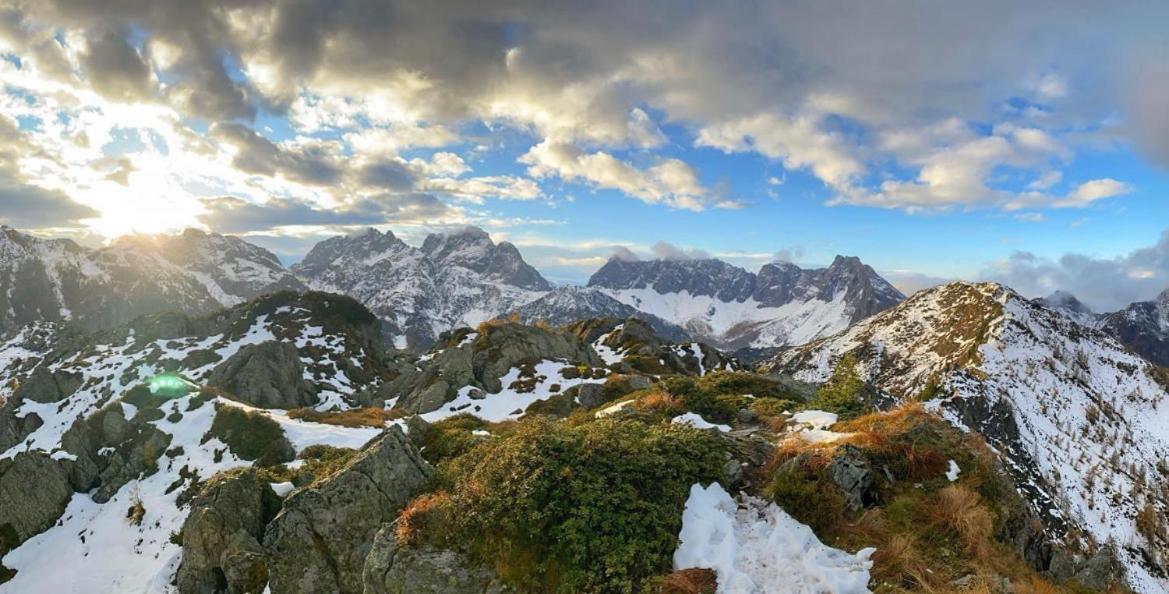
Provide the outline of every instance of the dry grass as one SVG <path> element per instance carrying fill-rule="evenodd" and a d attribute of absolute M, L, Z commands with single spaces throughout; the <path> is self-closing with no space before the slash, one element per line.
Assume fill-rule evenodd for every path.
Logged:
<path fill-rule="evenodd" d="M 672 572 L 663 578 L 659 585 L 658 594 L 713 594 L 717 587 L 717 577 L 714 571 L 708 569 L 692 568 Z"/>
<path fill-rule="evenodd" d="M 654 412 L 660 412 L 666 414 L 671 414 L 683 412 L 685 408 L 683 400 L 663 390 L 656 390 L 636 400 L 635 407 L 643 411 Z"/>
<path fill-rule="evenodd" d="M 406 416 L 406 411 L 396 408 L 388 409 L 372 407 L 367 407 L 343 411 L 322 412 L 309 408 L 302 408 L 289 411 L 288 417 L 293 419 L 352 428 L 365 427 L 383 428 L 387 422 Z"/>
<path fill-rule="evenodd" d="M 434 535 L 441 531 L 445 515 L 450 503 L 450 496 L 444 491 L 439 491 L 423 495 L 412 500 L 400 514 L 394 528 L 397 541 L 401 544 L 405 545 L 418 543 L 423 535 Z"/>
<path fill-rule="evenodd" d="M 989 510 L 981 503 L 979 495 L 962 485 L 955 484 L 942 489 L 936 494 L 933 513 L 937 522 L 945 526 L 957 534 L 970 552 L 981 559 L 986 557 L 993 537 L 993 518 Z"/>

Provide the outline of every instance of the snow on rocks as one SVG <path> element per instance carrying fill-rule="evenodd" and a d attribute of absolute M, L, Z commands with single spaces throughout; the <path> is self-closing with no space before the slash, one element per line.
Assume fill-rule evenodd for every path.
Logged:
<path fill-rule="evenodd" d="M 789 421 L 796 437 L 811 443 L 833 443 L 852 434 L 830 431 L 826 429 L 837 422 L 838 414 L 817 410 L 805 410 L 794 414 Z"/>
<path fill-rule="evenodd" d="M 683 523 L 673 561 L 675 569 L 702 568 L 715 570 L 719 594 L 768 594 L 778 592 L 793 594 L 868 594 L 870 558 L 876 549 L 867 548 L 853 554 L 823 545 L 809 527 L 798 522 L 774 504 L 746 496 L 741 506 L 716 482 L 707 487 L 693 485 L 683 513 Z"/>
<path fill-rule="evenodd" d="M 528 378 L 520 367 L 513 367 L 499 380 L 504 389 L 496 393 L 484 394 L 482 390 L 473 386 L 464 386 L 458 390 L 456 398 L 446 403 L 439 409 L 420 415 L 427 422 L 433 422 L 462 413 L 470 413 L 486 421 L 495 422 L 519 418 L 532 403 L 550 398 L 573 386 L 588 383 L 603 383 L 604 379 L 597 379 L 580 377 L 566 378 L 560 373 L 569 363 L 546 359 L 534 364 L 534 374 Z"/>
<path fill-rule="evenodd" d="M 707 421 L 697 413 L 689 412 L 673 418 L 671 422 L 674 424 L 686 425 L 703 430 L 715 430 L 719 432 L 728 432 L 732 429 L 729 425 L 721 424 L 714 424 Z"/>

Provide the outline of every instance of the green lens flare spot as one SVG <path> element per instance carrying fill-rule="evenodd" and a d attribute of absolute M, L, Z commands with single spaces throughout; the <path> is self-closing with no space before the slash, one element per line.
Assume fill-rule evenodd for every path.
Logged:
<path fill-rule="evenodd" d="M 176 374 L 172 373 L 165 373 L 154 376 L 148 382 L 148 387 L 151 394 L 159 396 L 170 397 L 179 397 L 184 396 L 196 388 L 195 384 Z"/>

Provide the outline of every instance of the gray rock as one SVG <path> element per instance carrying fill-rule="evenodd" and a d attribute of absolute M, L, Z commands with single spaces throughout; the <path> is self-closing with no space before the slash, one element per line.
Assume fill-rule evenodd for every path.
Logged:
<path fill-rule="evenodd" d="M 14 394 L 14 398 L 21 400 L 30 400 L 41 403 L 49 403 L 61 401 L 73 394 L 81 385 L 83 377 L 79 374 L 63 371 L 50 371 L 42 366 L 33 371 L 26 380 L 22 382 Z"/>
<path fill-rule="evenodd" d="M 269 525 L 263 542 L 269 554 L 269 584 L 274 594 L 307 592 L 356 594 L 362 591 L 362 569 L 376 532 L 381 526 L 394 520 L 410 499 L 432 480 L 433 470 L 399 428 L 392 427 L 368 445 L 341 469 L 319 483 L 295 491 L 285 500 L 283 509 Z"/>
<path fill-rule="evenodd" d="M 77 460 L 66 460 L 61 463 L 68 473 L 69 481 L 77 492 L 93 490 L 92 498 L 99 503 L 107 502 L 124 485 L 143 476 L 148 476 L 157 471 L 157 462 L 172 442 L 172 436 L 158 429 L 147 421 L 148 415 L 139 414 L 131 421 L 126 421 L 120 402 L 114 402 L 85 419 L 77 420 L 62 437 L 62 449 L 75 456 Z M 113 448 L 106 453 L 98 454 L 105 448 Z"/>
<path fill-rule="evenodd" d="M 190 512 L 182 528 L 182 562 L 176 574 L 176 583 L 181 594 L 214 594 L 220 592 L 231 594 L 260 593 L 268 582 L 267 555 L 259 540 L 263 538 L 264 527 L 281 503 L 269 485 L 258 479 L 253 469 L 224 472 L 212 478 L 202 492 L 192 500 Z"/>
<path fill-rule="evenodd" d="M 1071 580 L 1092 591 L 1104 591 L 1121 577 L 1121 567 L 1116 557 L 1115 551 L 1111 545 L 1106 545 L 1077 567 L 1076 571 Z"/>
<path fill-rule="evenodd" d="M 424 545 L 400 547 L 395 538 L 393 525 L 387 525 L 378 532 L 365 562 L 363 572 L 364 594 L 497 594 L 506 590 L 494 572 L 473 562 L 461 553 Z"/>
<path fill-rule="evenodd" d="M 594 408 L 604 403 L 603 389 L 601 384 L 590 383 L 586 384 L 581 384 L 575 388 L 576 401 L 583 407 L 588 408 Z"/>
<path fill-rule="evenodd" d="M 215 367 L 208 378 L 208 385 L 226 390 L 241 401 L 258 407 L 288 409 L 314 405 L 319 401 L 314 386 L 303 378 L 304 370 L 296 347 L 289 343 L 269 341 L 247 346 Z"/>
<path fill-rule="evenodd" d="M 846 504 L 849 510 L 855 512 L 859 511 L 872 499 L 873 481 L 873 473 L 868 459 L 861 450 L 849 444 L 845 444 L 837 449 L 826 470 L 826 474 L 840 489 L 845 499 Z"/>
<path fill-rule="evenodd" d="M 20 453 L 9 459 L 0 460 L 0 530 L 12 529 L 18 544 L 49 528 L 60 518 L 73 494 L 66 473 L 58 463 L 46 453 L 36 451 Z"/>

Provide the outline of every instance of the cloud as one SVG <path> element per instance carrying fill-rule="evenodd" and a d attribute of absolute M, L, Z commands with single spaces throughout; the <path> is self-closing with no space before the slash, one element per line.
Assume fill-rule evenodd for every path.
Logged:
<path fill-rule="evenodd" d="M 434 224 L 443 220 L 456 218 L 457 212 L 430 194 L 410 193 L 406 194 L 387 194 L 327 208 L 289 199 L 276 199 L 259 204 L 232 197 L 213 198 L 202 201 L 206 213 L 199 215 L 199 221 L 220 233 L 246 233 L 288 226 L 329 226 L 384 225 L 420 223 Z"/>
<path fill-rule="evenodd" d="M 685 249 L 665 241 L 659 241 L 651 246 L 651 251 L 655 258 L 666 260 L 695 260 L 710 259 L 711 255 L 706 251 L 699 249 Z"/>
<path fill-rule="evenodd" d="M 772 261 L 787 263 L 794 263 L 796 259 L 802 258 L 804 256 L 804 252 L 803 248 L 797 246 L 790 248 L 784 248 L 777 251 L 772 257 Z"/>
<path fill-rule="evenodd" d="M 9 185 L 0 180 L 0 221 L 10 226 L 29 229 L 70 227 L 78 225 L 81 219 L 97 217 L 100 213 L 89 207 L 75 202 L 62 192 L 25 184 Z"/>
<path fill-rule="evenodd" d="M 635 262 L 641 260 L 630 248 L 623 246 L 613 246 L 610 258 L 625 262 Z"/>
<path fill-rule="evenodd" d="M 136 49 L 126 39 L 123 33 L 112 31 L 104 31 L 88 38 L 86 51 L 81 55 L 81 64 L 90 83 L 95 90 L 111 99 L 126 101 L 138 101 L 152 97 L 155 85 L 150 67 Z"/>
<path fill-rule="evenodd" d="M 698 211 L 719 202 L 700 182 L 694 169 L 681 160 L 671 158 L 661 159 L 654 165 L 640 169 L 603 151 L 588 153 L 568 144 L 545 141 L 535 146 L 518 160 L 528 166 L 528 174 L 538 178 L 556 176 L 569 181 L 579 180 L 600 188 L 619 190 L 631 196 L 652 204 L 661 203 L 675 208 Z"/>
<path fill-rule="evenodd" d="M 1045 296 L 1056 290 L 1068 291 L 1098 311 L 1113 311 L 1124 307 L 1133 302 L 1150 299 L 1169 287 L 1169 231 L 1165 231 L 1156 244 L 1113 258 L 1100 258 L 1082 254 L 1068 253 L 1056 259 L 1044 258 L 1029 252 L 1017 252 L 1005 259 L 994 263 L 979 274 L 983 278 L 1003 283 L 1031 297 Z"/>

